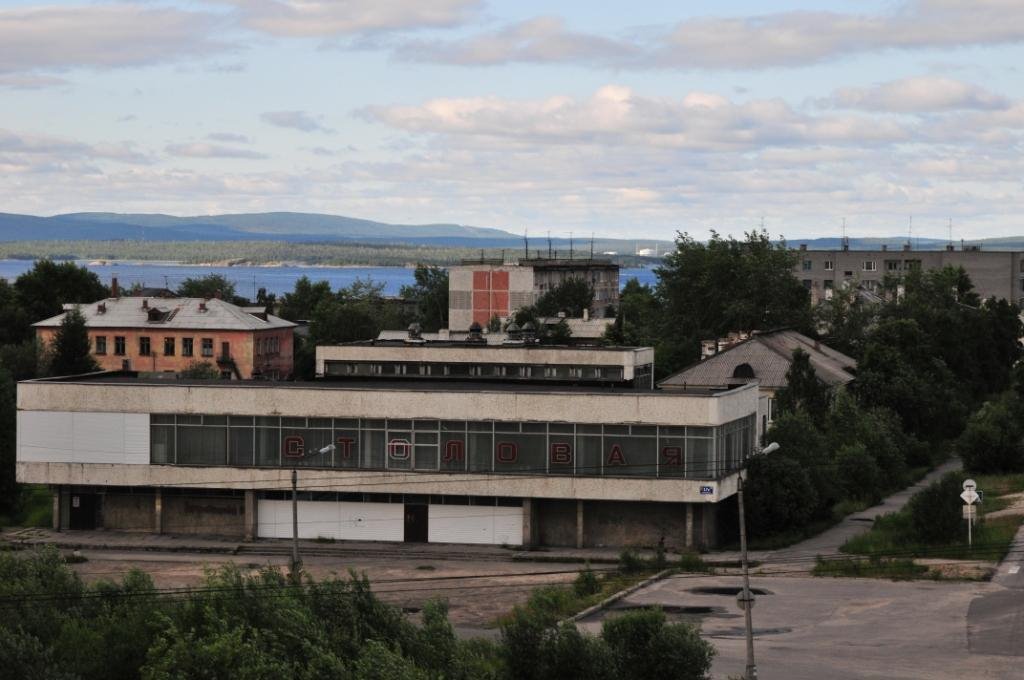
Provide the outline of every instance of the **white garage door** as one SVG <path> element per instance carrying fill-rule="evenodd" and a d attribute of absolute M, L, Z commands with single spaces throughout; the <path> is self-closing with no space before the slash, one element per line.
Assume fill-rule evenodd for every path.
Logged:
<path fill-rule="evenodd" d="M 298 501 L 299 524 L 298 531 L 300 538 L 314 539 L 320 537 L 343 540 L 404 541 L 404 508 L 403 504 Z M 291 501 L 259 499 L 257 508 L 258 536 L 262 538 L 292 538 L 292 508 Z"/>
<path fill-rule="evenodd" d="M 428 513 L 428 540 L 432 543 L 502 544 L 521 545 L 523 541 L 523 507 L 447 505 L 430 505 Z"/>

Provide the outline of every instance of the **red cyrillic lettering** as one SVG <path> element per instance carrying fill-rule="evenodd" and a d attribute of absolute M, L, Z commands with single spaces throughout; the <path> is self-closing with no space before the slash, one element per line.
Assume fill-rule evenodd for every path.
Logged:
<path fill-rule="evenodd" d="M 300 458 L 304 456 L 304 440 L 302 436 L 294 435 L 284 437 L 283 442 L 283 453 L 285 457 L 292 458 Z"/>
<path fill-rule="evenodd" d="M 677 465 L 681 466 L 683 463 L 683 455 L 682 448 L 677 446 L 666 446 L 662 448 L 662 454 L 664 458 L 664 465 Z"/>
<path fill-rule="evenodd" d="M 571 444 L 564 442 L 555 442 L 550 445 L 549 454 L 550 463 L 554 465 L 572 465 L 572 453 Z"/>
<path fill-rule="evenodd" d="M 619 445 L 616 444 L 611 447 L 607 462 L 608 465 L 625 465 L 626 461 Z"/>
<path fill-rule="evenodd" d="M 443 458 L 443 462 L 460 462 L 464 460 L 465 452 L 465 445 L 463 441 L 459 440 L 447 440 L 445 443 L 445 450 Z"/>
<path fill-rule="evenodd" d="M 500 463 L 512 463 L 516 462 L 518 454 L 518 448 L 515 443 L 505 442 L 497 443 L 496 452 L 497 450 L 497 461 Z"/>

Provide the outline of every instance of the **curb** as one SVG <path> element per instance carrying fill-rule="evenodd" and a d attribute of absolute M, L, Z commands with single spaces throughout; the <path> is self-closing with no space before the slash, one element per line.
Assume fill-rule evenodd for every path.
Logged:
<path fill-rule="evenodd" d="M 604 609 L 642 588 L 662 579 L 671 574 L 675 573 L 676 568 L 668 568 L 644 580 L 615 593 L 602 601 L 583 610 L 572 616 L 558 622 L 558 626 L 564 623 L 575 623 L 582 619 L 587 617 Z"/>

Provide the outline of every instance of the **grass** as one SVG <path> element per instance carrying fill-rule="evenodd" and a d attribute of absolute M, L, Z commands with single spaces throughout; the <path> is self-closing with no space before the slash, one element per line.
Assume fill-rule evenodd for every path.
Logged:
<path fill-rule="evenodd" d="M 46 485 L 21 485 L 17 507 L 9 513 L 0 514 L 0 526 L 7 527 L 52 527 L 52 494 Z"/>
<path fill-rule="evenodd" d="M 523 607 L 532 613 L 552 621 L 565 619 L 601 602 L 605 599 L 622 590 L 638 583 L 654 574 L 654 571 L 640 571 L 626 574 L 618 571 L 598 574 L 591 572 L 596 578 L 596 590 L 588 593 L 579 593 L 574 584 L 543 586 L 533 590 L 527 602 Z M 497 619 L 500 626 L 510 620 L 510 613 Z M 581 571 L 578 580 L 588 571 Z"/>
<path fill-rule="evenodd" d="M 912 559 L 902 558 L 880 558 L 876 556 L 867 559 L 855 558 L 825 559 L 818 555 L 815 565 L 812 570 L 812 575 L 824 577 L 843 577 L 880 578 L 896 580 L 907 580 L 925 578 L 941 578 L 939 572 L 932 571 L 929 567 L 916 564 Z"/>

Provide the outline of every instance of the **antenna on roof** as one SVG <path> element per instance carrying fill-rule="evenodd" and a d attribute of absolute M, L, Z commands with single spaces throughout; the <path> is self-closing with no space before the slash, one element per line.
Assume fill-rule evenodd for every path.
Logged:
<path fill-rule="evenodd" d="M 948 243 L 951 248 L 953 246 L 952 227 L 952 221 L 951 216 L 948 220 L 948 232 L 949 236 Z"/>
<path fill-rule="evenodd" d="M 550 259 L 552 256 L 552 245 L 551 234 L 550 229 L 547 233 L 548 251 L 548 258 Z"/>
<path fill-rule="evenodd" d="M 908 249 L 912 248 L 912 223 L 913 219 L 912 215 L 909 216 L 908 231 L 908 238 L 907 245 Z"/>
<path fill-rule="evenodd" d="M 849 249 L 849 240 L 847 235 L 846 224 L 846 220 L 845 216 L 842 220 L 842 237 L 841 244 L 844 251 Z"/>
<path fill-rule="evenodd" d="M 573 259 L 573 232 L 569 232 L 569 260 Z"/>
<path fill-rule="evenodd" d="M 524 228 L 524 258 L 529 260 L 529 251 L 528 232 L 526 228 Z"/>
<path fill-rule="evenodd" d="M 594 256 L 594 234 L 593 231 L 591 236 L 590 243 L 590 259 L 593 260 Z"/>

